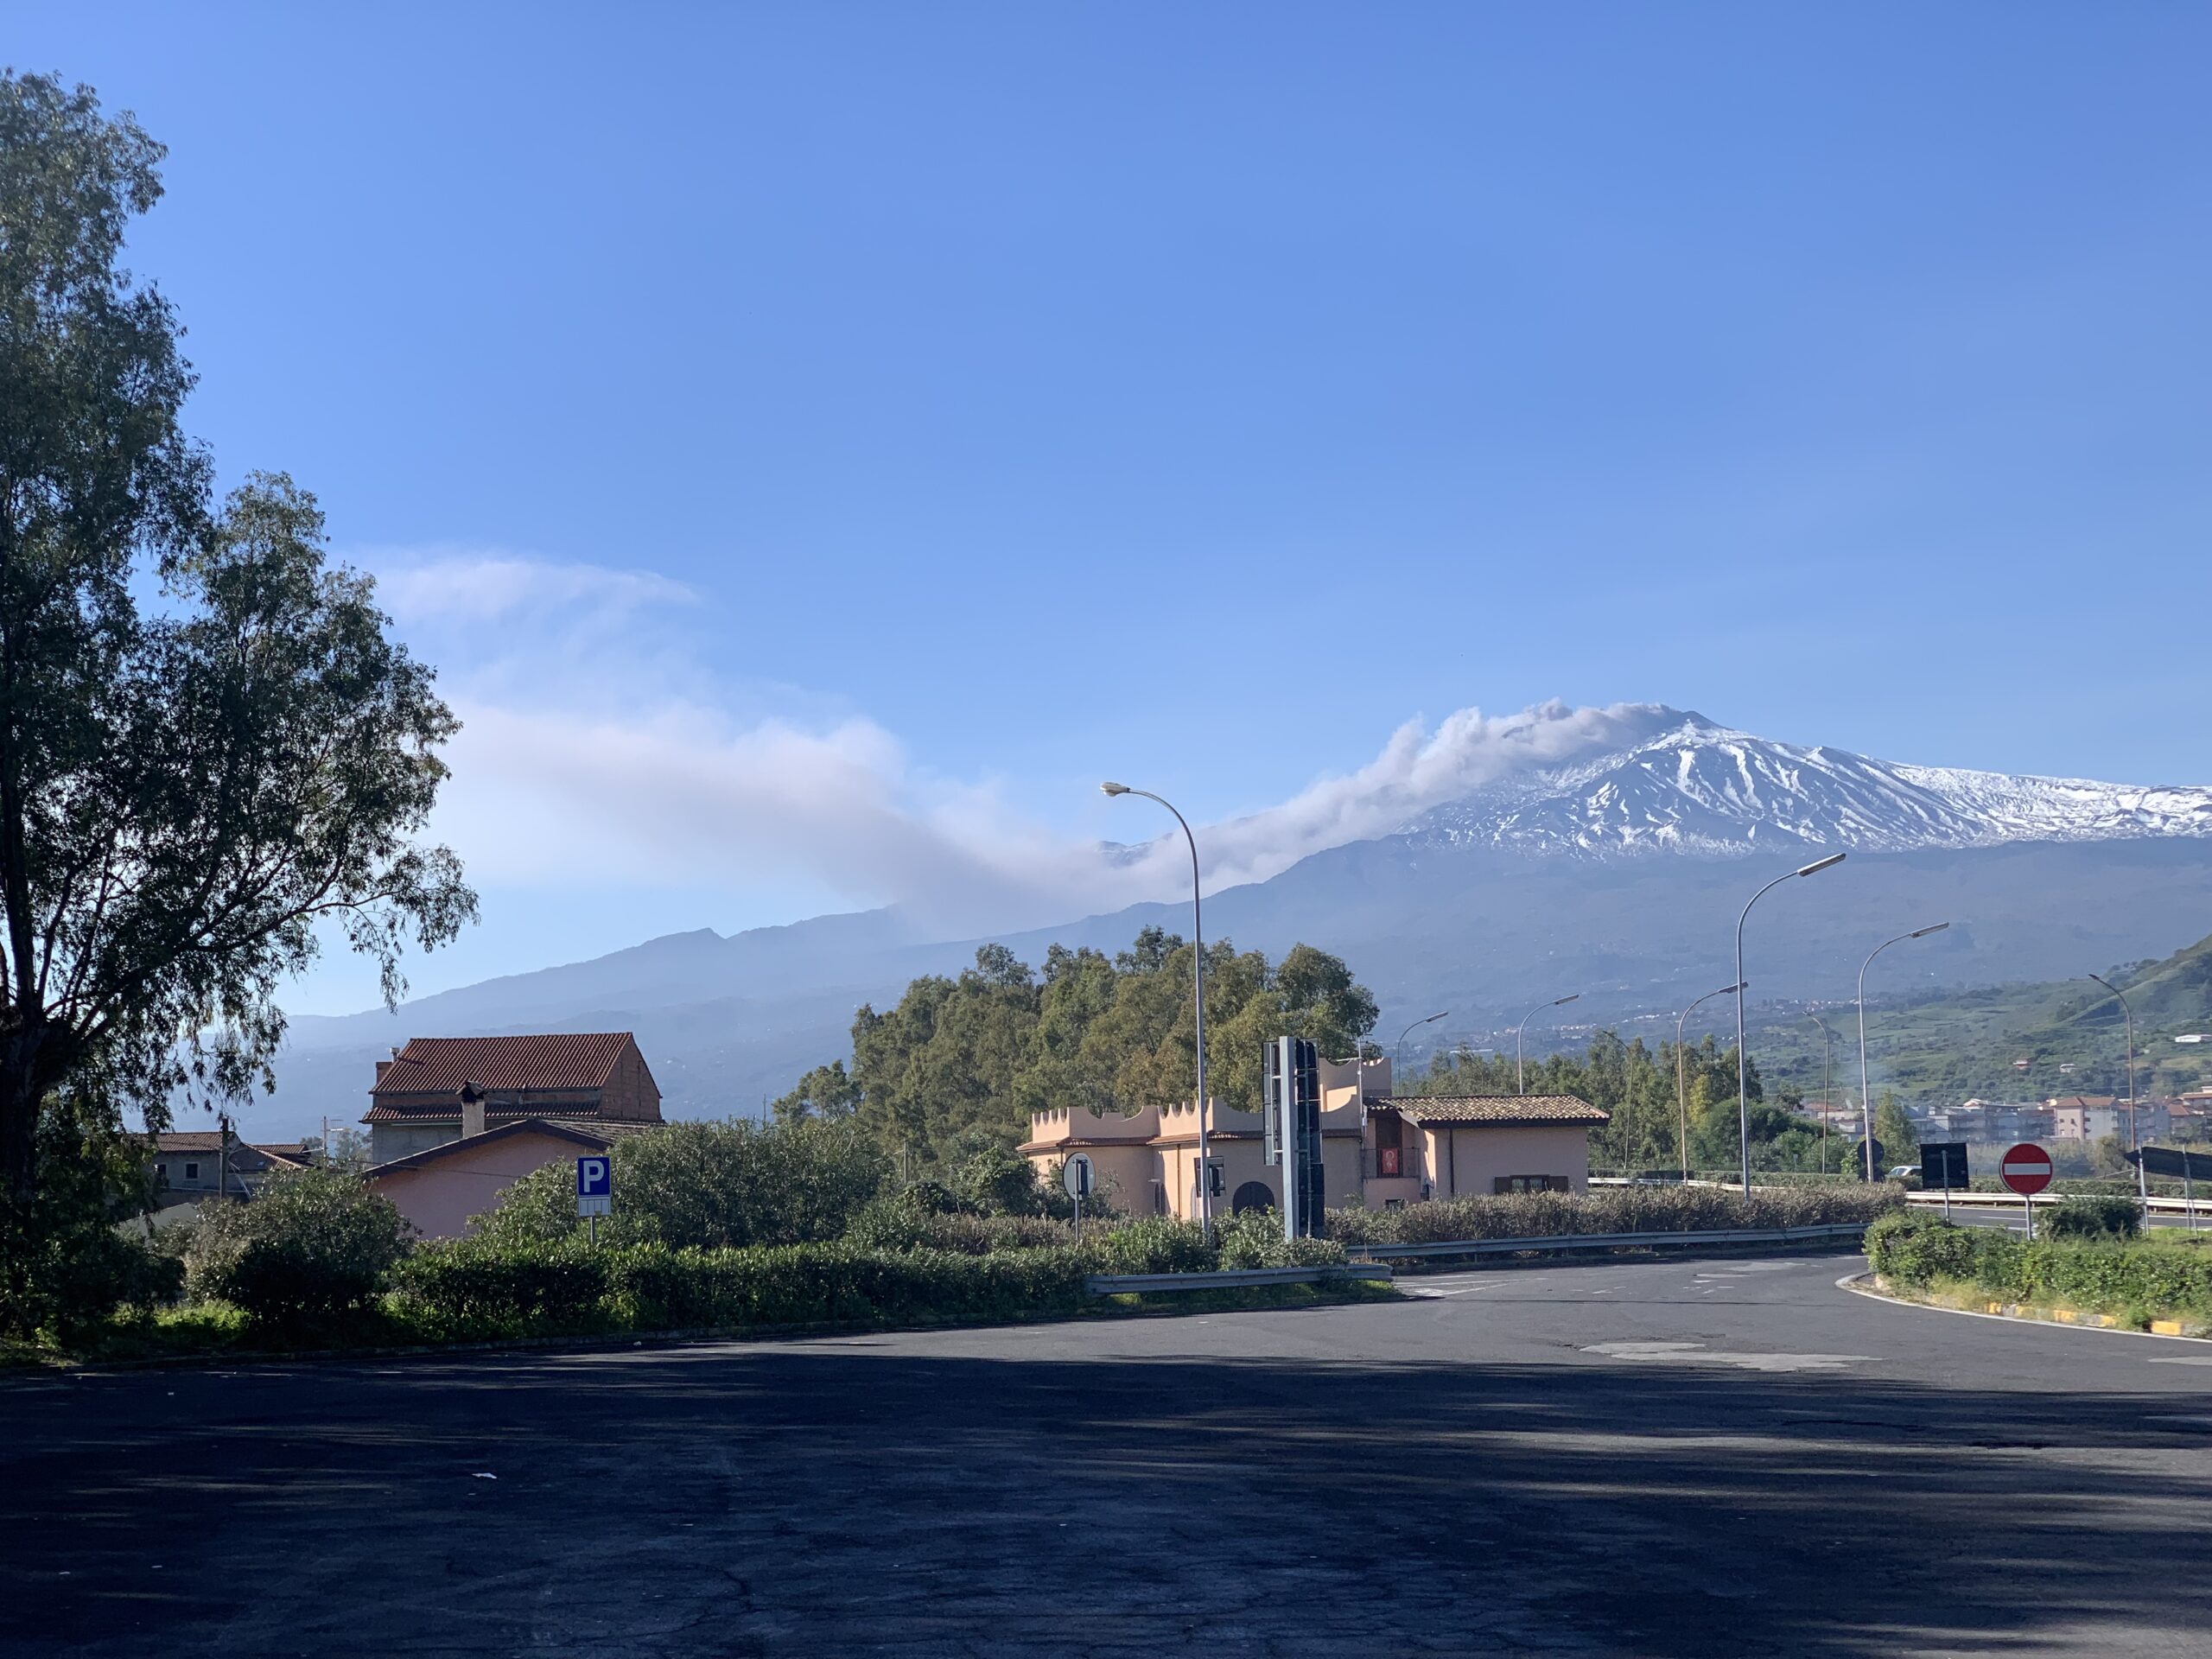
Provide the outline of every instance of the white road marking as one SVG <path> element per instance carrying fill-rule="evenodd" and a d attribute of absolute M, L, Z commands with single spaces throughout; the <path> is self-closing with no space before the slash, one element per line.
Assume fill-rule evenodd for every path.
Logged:
<path fill-rule="evenodd" d="M 1800 1353 L 1756 1353 L 1710 1350 L 1700 1343 L 1679 1342 L 1625 1341 L 1596 1344 L 1582 1348 L 1583 1352 L 1637 1363 L 1663 1363 L 1713 1364 L 1765 1372 L 1789 1372 L 1840 1370 L 1847 1365 L 1871 1360 L 1875 1357 L 1851 1354 Z"/>

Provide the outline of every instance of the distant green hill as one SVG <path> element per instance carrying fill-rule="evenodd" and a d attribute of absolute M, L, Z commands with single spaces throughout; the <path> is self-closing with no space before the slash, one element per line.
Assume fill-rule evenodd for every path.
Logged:
<path fill-rule="evenodd" d="M 2101 986 L 2085 980 L 2014 985 L 1900 1000 L 1868 999 L 1870 1082 L 1876 1096 L 1887 1087 L 1910 1105 L 1939 1105 L 1970 1098 L 2038 1099 L 2075 1093 L 2125 1095 L 2126 1026 L 2120 1006 Z M 2138 1091 L 2159 1096 L 2212 1085 L 2212 1043 L 2177 1045 L 2175 1036 L 2212 1033 L 2212 937 L 2160 961 L 2139 963 L 2104 974 L 2126 993 L 2135 1012 Z M 1795 1011 L 1769 1007 L 1752 1010 L 1751 1053 L 1777 1086 L 1817 1099 L 1822 1088 L 1822 1039 L 1811 1015 L 1818 1014 L 1834 1032 L 1836 1098 L 1856 1100 L 1859 1084 L 1856 1010 L 1847 1002 Z"/>

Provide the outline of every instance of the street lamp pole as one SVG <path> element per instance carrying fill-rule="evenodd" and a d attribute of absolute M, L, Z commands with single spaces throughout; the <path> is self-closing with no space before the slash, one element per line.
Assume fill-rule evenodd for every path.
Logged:
<path fill-rule="evenodd" d="M 1819 1015 L 1808 1011 L 1808 1015 L 1824 1033 L 1824 1072 L 1821 1147 L 1819 1158 L 1820 1173 L 1826 1175 L 1826 1152 L 1832 1108 L 1834 1033 Z"/>
<path fill-rule="evenodd" d="M 1190 851 L 1193 878 L 1194 1023 L 1198 1132 L 1198 1210 L 1202 1230 L 1210 1236 L 1211 1229 L 1208 1130 L 1208 1104 L 1205 1084 L 1206 1065 L 1204 995 L 1205 954 L 1203 940 L 1199 861 L 1194 836 L 1185 818 L 1171 803 L 1154 792 L 1109 781 L 1101 784 L 1102 792 L 1110 798 L 1133 793 L 1154 800 L 1168 810 L 1183 830 Z"/>
<path fill-rule="evenodd" d="M 1847 855 L 1839 851 L 1773 880 L 1753 894 L 1739 917 L 1735 938 L 1735 963 L 1738 988 L 1736 1007 L 1738 1065 L 1740 1176 L 1742 1192 L 1748 1198 L 1750 1190 L 1746 1038 L 1744 987 L 1748 985 L 1744 970 L 1743 949 L 1744 929 L 1752 906 L 1768 892 L 1789 880 L 1808 876 L 1842 862 Z"/>
<path fill-rule="evenodd" d="M 1442 1011 L 1410 1022 L 1402 1033 L 1396 1043 L 1394 1074 L 1391 1093 L 1395 1096 L 1402 1085 L 1404 1057 L 1403 1047 L 1407 1037 L 1412 1030 L 1448 1018 L 1448 1011 Z"/>
<path fill-rule="evenodd" d="M 1859 970 L 1857 1008 L 1861 1065 L 1861 1094 L 1866 1178 L 1870 1183 L 1875 1179 L 1873 1107 L 1870 1093 L 1865 1003 L 1865 978 L 1868 968 L 1878 956 L 1895 944 L 1922 938 L 1947 930 L 1948 922 L 1933 925 L 1886 940 L 1872 950 Z"/>
<path fill-rule="evenodd" d="M 1740 993 L 1745 987 L 1740 983 L 1702 995 L 1687 1007 L 1678 1017 L 1677 1052 L 1678 1094 L 1678 1149 L 1681 1154 L 1682 1179 L 1686 1183 L 1689 1177 L 1688 1150 L 1686 1074 L 1684 1030 L 1688 1015 L 1705 1001 L 1718 996 Z"/>
<path fill-rule="evenodd" d="M 1575 993 L 1537 1005 L 1528 1012 L 1516 1029 L 1516 1095 L 1526 1095 L 1523 1067 L 1522 1034 L 1529 1018 L 1546 1007 L 1561 1007 L 1578 1000 L 1580 994 Z"/>
<path fill-rule="evenodd" d="M 2088 975 L 2089 978 L 2105 988 L 2121 1003 L 2126 1024 L 2127 1039 L 2128 1129 L 2130 1150 L 2138 1153 L 2139 1195 L 2147 1218 L 2147 1177 L 2140 1154 L 2141 1146 L 2137 1129 L 2137 1104 L 2135 1071 L 2135 1050 L 2131 1007 L 2124 995 L 2114 986 L 2099 976 Z"/>

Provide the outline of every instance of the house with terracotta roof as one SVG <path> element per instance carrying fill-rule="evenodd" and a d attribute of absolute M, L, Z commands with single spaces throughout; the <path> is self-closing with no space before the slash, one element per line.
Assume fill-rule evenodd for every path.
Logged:
<path fill-rule="evenodd" d="M 415 1038 L 377 1065 L 370 1108 L 362 1121 L 371 1130 L 372 1165 L 378 1166 L 507 1124 L 536 1118 L 588 1129 L 606 1124 L 646 1126 L 661 1123 L 660 1092 L 632 1033 L 549 1033 L 466 1038 Z"/>
<path fill-rule="evenodd" d="M 1319 1062 L 1320 1126 L 1325 1204 L 1390 1208 L 1432 1198 L 1534 1191 L 1586 1191 L 1589 1130 L 1609 1121 L 1606 1112 L 1573 1096 L 1395 1096 L 1389 1059 Z M 1089 1156 L 1112 1202 L 1122 1211 L 1196 1218 L 1201 1173 L 1198 1156 L 1199 1109 L 1190 1102 L 1116 1115 L 1062 1108 L 1033 1115 L 1030 1135 L 1019 1149 L 1050 1180 L 1075 1151 Z M 1266 1164 L 1262 1118 L 1210 1099 L 1205 1104 L 1207 1180 L 1216 1213 L 1281 1207 L 1281 1166 Z"/>

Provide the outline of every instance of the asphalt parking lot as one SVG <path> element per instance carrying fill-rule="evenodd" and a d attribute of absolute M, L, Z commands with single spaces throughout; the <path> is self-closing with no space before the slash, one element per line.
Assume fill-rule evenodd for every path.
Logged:
<path fill-rule="evenodd" d="M 12 1656 L 381 1654 L 530 1655 L 1574 1653 L 1635 1655 L 2204 1654 L 2212 1641 L 2212 1345 L 2004 1323 L 1877 1303 L 1835 1287 L 1855 1257 L 1612 1262 L 1439 1275 L 1403 1302 L 1306 1311 L 603 1351 L 127 1372 L 0 1383 L 0 1649 Z"/>

